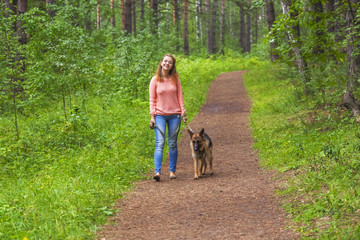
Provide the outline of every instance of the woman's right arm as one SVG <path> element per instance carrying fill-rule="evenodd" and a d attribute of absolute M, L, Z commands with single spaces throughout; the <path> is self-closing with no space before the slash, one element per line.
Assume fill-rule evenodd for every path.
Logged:
<path fill-rule="evenodd" d="M 150 109 L 151 121 L 153 121 L 155 124 L 156 107 L 156 81 L 154 77 L 153 77 L 150 82 L 149 89 L 149 105 Z"/>

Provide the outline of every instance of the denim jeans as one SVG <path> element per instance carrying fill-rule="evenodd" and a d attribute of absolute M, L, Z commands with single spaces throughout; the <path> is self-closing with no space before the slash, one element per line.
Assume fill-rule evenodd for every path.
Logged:
<path fill-rule="evenodd" d="M 180 127 L 180 115 L 176 114 L 168 116 L 156 115 L 155 120 L 157 127 L 156 129 L 155 127 L 156 145 L 154 155 L 155 170 L 155 174 L 157 173 L 161 173 L 162 162 L 163 158 L 163 151 L 165 143 L 165 138 L 162 133 L 166 136 L 166 124 L 168 127 L 168 134 L 169 156 L 169 162 L 170 172 L 176 172 L 176 167 L 178 154 L 177 147 L 177 139 Z M 159 128 L 161 131 L 160 133 Z"/>

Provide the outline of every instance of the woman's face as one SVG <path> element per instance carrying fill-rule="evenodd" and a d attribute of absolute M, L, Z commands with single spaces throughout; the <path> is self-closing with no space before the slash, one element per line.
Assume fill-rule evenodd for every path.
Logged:
<path fill-rule="evenodd" d="M 161 64 L 163 70 L 166 71 L 170 71 L 173 67 L 173 65 L 174 63 L 172 58 L 168 56 L 165 56 L 162 61 Z"/>

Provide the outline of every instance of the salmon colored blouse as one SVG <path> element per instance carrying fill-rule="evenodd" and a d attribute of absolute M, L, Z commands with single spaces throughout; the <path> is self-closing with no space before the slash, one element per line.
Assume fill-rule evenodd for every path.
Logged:
<path fill-rule="evenodd" d="M 176 114 L 184 115 L 185 111 L 182 90 L 179 78 L 177 78 L 177 85 L 174 85 L 171 80 L 171 78 L 163 78 L 164 82 L 157 82 L 154 76 L 151 80 L 149 88 L 150 113 L 151 116 L 162 115 L 167 115 L 165 116 Z"/>

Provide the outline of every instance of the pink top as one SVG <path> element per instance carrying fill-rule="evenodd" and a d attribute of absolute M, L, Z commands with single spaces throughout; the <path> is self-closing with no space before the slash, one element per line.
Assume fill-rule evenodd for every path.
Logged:
<path fill-rule="evenodd" d="M 178 114 L 183 115 L 185 112 L 182 90 L 179 78 L 177 78 L 177 86 L 173 84 L 170 78 L 163 78 L 164 82 L 157 82 L 154 76 L 151 80 L 149 88 L 150 112 L 150 116 L 161 115 L 169 115 Z"/>

